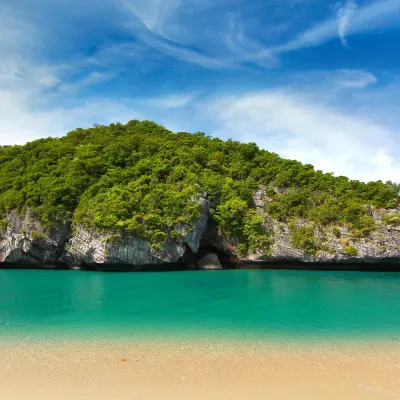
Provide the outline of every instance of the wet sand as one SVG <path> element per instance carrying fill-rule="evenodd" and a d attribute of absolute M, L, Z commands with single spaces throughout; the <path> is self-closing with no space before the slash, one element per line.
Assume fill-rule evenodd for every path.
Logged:
<path fill-rule="evenodd" d="M 255 344 L 245 346 L 234 344 L 139 342 L 78 343 L 56 342 L 51 344 L 37 343 L 23 344 L 0 344 L 0 399 L 8 400 L 93 399 L 99 400 L 152 399 L 205 399 L 209 400 L 220 399 L 283 399 L 319 399 L 383 399 L 400 400 L 400 344 L 376 344 L 347 346 L 315 346 L 311 344 L 304 346 L 278 346 Z"/>

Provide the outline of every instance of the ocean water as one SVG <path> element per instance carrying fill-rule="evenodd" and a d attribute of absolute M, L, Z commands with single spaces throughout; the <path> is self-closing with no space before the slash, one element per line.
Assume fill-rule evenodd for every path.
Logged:
<path fill-rule="evenodd" d="M 283 341 L 310 340 L 316 341 L 343 340 L 386 340 L 400 342 L 400 274 L 380 273 L 244 270 L 153 273 L 117 273 L 113 274 L 75 271 L 48 271 L 0 270 L 0 342 L 36 339 L 114 338 L 160 338 L 217 340 L 223 338 L 235 338 L 241 340 L 279 340 Z"/>

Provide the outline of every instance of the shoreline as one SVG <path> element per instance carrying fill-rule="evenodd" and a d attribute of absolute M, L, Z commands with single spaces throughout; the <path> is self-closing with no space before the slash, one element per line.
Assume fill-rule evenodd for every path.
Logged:
<path fill-rule="evenodd" d="M 71 330 L 62 331 L 54 326 L 46 326 L 43 330 L 15 331 L 0 331 L 0 349 L 6 347 L 35 347 L 44 348 L 48 347 L 103 346 L 153 345 L 162 347 L 169 346 L 173 347 L 178 346 L 201 348 L 217 347 L 223 349 L 260 349 L 280 349 L 285 350 L 302 349 L 337 350 L 382 349 L 400 349 L 400 333 L 380 331 L 363 334 L 353 331 L 329 334 L 325 331 L 317 333 L 305 332 L 300 333 L 284 331 L 280 333 L 276 331 L 266 332 L 250 332 L 235 330 L 231 328 L 220 329 L 200 328 L 196 330 L 194 325 L 186 329 L 162 325 L 151 327 L 141 327 L 135 330 L 125 329 L 124 325 L 117 329 L 109 326 L 93 329 L 88 326 L 78 326 Z"/>
<path fill-rule="evenodd" d="M 234 345 L 199 342 L 147 341 L 87 341 L 44 343 L 18 343 L 0 347 L 0 397 L 8 400 L 37 399 L 68 399 L 74 396 L 76 400 L 92 398 L 103 400 L 117 400 L 137 398 L 149 400 L 162 399 L 220 399 L 265 399 L 267 395 L 274 399 L 351 399 L 397 399 L 400 395 L 400 344 L 378 342 L 363 346 L 352 344 L 335 347 L 315 345 L 299 346 L 273 346 L 269 343 L 259 344 L 243 343 Z"/>
<path fill-rule="evenodd" d="M 400 257 L 395 257 L 391 258 L 353 258 L 336 260 L 320 261 L 314 261 L 298 259 L 281 259 L 258 261 L 237 262 L 226 266 L 218 270 L 287 270 L 310 271 L 351 272 L 400 272 Z M 0 270 L 73 270 L 97 272 L 170 272 L 201 271 L 193 268 L 191 265 L 184 262 L 179 263 L 165 263 L 141 265 L 117 264 L 84 264 L 80 266 L 71 266 L 64 263 L 44 264 L 26 264 L 7 262 L 0 262 Z M 215 272 L 219 269 L 211 269 Z"/>

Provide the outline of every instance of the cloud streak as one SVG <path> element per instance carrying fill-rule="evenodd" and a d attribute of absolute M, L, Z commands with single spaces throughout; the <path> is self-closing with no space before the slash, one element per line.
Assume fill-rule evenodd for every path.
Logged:
<path fill-rule="evenodd" d="M 358 6 L 353 0 L 349 0 L 344 7 L 339 8 L 337 12 L 338 20 L 338 31 L 339 37 L 341 42 L 344 47 L 348 47 L 347 34 L 348 29 L 350 25 L 350 20 Z"/>
<path fill-rule="evenodd" d="M 400 2 L 397 0 L 384 0 L 375 2 L 363 7 L 357 7 L 353 1 L 349 1 L 345 7 L 339 9 L 337 13 L 337 17 L 328 19 L 321 23 L 317 23 L 312 27 L 300 33 L 293 39 L 281 45 L 265 49 L 257 54 L 250 56 L 249 60 L 256 61 L 264 58 L 273 56 L 277 57 L 281 54 L 297 51 L 306 48 L 315 47 L 339 37 L 343 45 L 347 47 L 347 41 L 349 36 L 371 31 L 380 28 L 388 28 L 400 21 Z"/>
<path fill-rule="evenodd" d="M 332 77 L 333 81 L 335 87 L 341 89 L 362 89 L 374 84 L 378 82 L 377 78 L 374 75 L 367 71 L 361 70 L 353 70 L 343 69 L 345 70 L 336 71 Z"/>
<path fill-rule="evenodd" d="M 148 0 L 144 1 L 130 0 L 116 0 L 124 7 L 128 10 L 151 32 L 167 39 L 169 38 L 168 30 L 172 27 L 167 22 L 174 22 L 173 18 L 172 18 L 181 5 L 182 0 Z"/>

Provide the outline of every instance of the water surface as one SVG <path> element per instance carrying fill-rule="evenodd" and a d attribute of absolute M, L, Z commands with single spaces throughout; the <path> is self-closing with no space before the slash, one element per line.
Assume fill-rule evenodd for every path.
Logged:
<path fill-rule="evenodd" d="M 381 273 L 247 270 L 152 273 L 122 273 L 114 274 L 73 271 L 46 271 L 0 270 L 0 337 L 3 341 L 38 338 L 74 337 L 121 338 L 143 337 L 204 338 L 214 339 L 232 337 L 241 339 L 318 340 L 400 340 L 400 274 Z"/>

